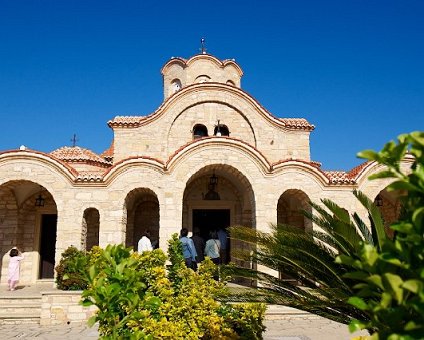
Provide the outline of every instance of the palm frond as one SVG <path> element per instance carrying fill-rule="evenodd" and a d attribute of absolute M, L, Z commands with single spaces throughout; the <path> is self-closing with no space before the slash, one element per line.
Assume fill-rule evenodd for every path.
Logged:
<path fill-rule="evenodd" d="M 380 212 L 377 206 L 364 194 L 358 190 L 354 190 L 354 194 L 361 203 L 367 210 L 369 212 L 371 225 L 373 234 L 373 242 L 378 248 L 380 251 L 382 248 L 382 246 L 386 239 L 386 234 L 384 226 L 384 222 Z"/>
<path fill-rule="evenodd" d="M 234 294 L 231 298 L 246 299 L 257 299 L 271 303 L 281 304 L 310 312 L 340 322 L 349 323 L 352 318 L 367 320 L 365 313 L 347 303 L 347 299 L 352 295 L 352 279 L 344 276 L 348 271 L 348 267 L 335 261 L 338 255 L 356 256 L 359 245 L 362 241 L 382 245 L 385 238 L 383 221 L 377 207 L 362 192 L 354 191 L 355 196 L 368 211 L 373 225 L 371 231 L 363 220 L 355 213 L 351 215 L 344 209 L 330 200 L 326 199 L 321 200 L 322 205 L 309 202 L 314 212 L 305 211 L 304 214 L 319 228 L 310 232 L 291 226 L 278 224 L 270 226 L 270 231 L 266 233 L 239 226 L 230 228 L 230 236 L 242 249 L 232 250 L 232 255 L 244 261 L 249 261 L 250 268 L 234 267 L 234 276 L 241 277 L 256 282 L 260 285 L 255 291 L 250 290 Z M 283 279 L 253 268 L 263 266 L 283 274 L 291 279 Z"/>
<path fill-rule="evenodd" d="M 359 217 L 359 215 L 355 212 L 352 216 L 357 228 L 359 229 L 364 240 L 366 242 L 372 245 L 374 245 L 374 241 L 371 233 L 370 230 L 363 220 Z"/>

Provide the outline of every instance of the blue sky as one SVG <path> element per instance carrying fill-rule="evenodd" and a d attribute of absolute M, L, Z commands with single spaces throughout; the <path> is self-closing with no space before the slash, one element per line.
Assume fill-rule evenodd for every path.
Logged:
<path fill-rule="evenodd" d="M 75 132 L 79 138 L 78 145 L 100 153 L 108 148 L 113 136 L 106 122 L 117 115 L 145 115 L 154 111 L 163 100 L 161 68 L 171 56 L 189 57 L 199 52 L 200 38 L 205 36 L 208 52 L 221 59 L 235 58 L 244 71 L 242 87 L 277 117 L 304 117 L 317 127 L 311 134 L 311 159 L 322 162 L 325 170 L 347 170 L 362 162 L 355 157 L 357 152 L 367 148 L 378 149 L 401 133 L 424 129 L 424 1 L 360 1 L 286 1 L 282 0 L 266 1 L 189 1 L 86 1 L 73 0 L 11 1 L 0 0 L 0 115 L 2 126 L 0 137 L 0 150 L 16 149 L 22 144 L 34 149 L 46 152 L 71 144 L 70 139 Z"/>

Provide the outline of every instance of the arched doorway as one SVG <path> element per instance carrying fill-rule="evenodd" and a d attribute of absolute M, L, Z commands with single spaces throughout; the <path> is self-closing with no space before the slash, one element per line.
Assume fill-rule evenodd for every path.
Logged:
<path fill-rule="evenodd" d="M 82 225 L 82 243 L 83 247 L 82 248 L 88 251 L 94 246 L 99 246 L 99 234 L 100 218 L 99 211 L 94 208 L 89 208 L 84 211 Z"/>
<path fill-rule="evenodd" d="M 2 257 L 1 268 L 1 282 L 7 282 L 7 264 L 9 260 L 8 254 L 11 248 L 15 246 L 19 248 L 25 255 L 25 261 L 22 262 L 20 280 L 21 283 L 33 283 L 38 279 L 52 279 L 54 275 L 56 245 L 57 223 L 57 208 L 54 200 L 51 194 L 43 187 L 36 183 L 30 181 L 21 180 L 17 181 L 10 181 L 0 186 L 0 253 Z"/>
<path fill-rule="evenodd" d="M 145 188 L 138 188 L 131 191 L 127 196 L 125 203 L 127 212 L 126 243 L 126 247 L 133 247 L 136 251 L 137 247 L 137 244 L 143 233 L 146 230 L 150 231 L 152 245 L 155 247 L 159 247 L 159 202 L 157 196 L 152 190 Z"/>
<path fill-rule="evenodd" d="M 312 208 L 309 204 L 309 198 L 303 191 L 296 189 L 289 189 L 284 192 L 280 197 L 278 201 L 277 208 L 277 224 L 284 224 L 294 226 L 300 228 L 304 230 L 312 230 L 312 223 L 309 219 L 305 217 L 302 211 L 304 210 L 310 212 Z"/>
<path fill-rule="evenodd" d="M 255 202 L 253 190 L 251 184 L 241 172 L 235 168 L 227 165 L 216 164 L 207 166 L 201 169 L 188 180 L 184 193 L 183 200 L 183 210 L 182 223 L 183 227 L 187 227 L 189 231 L 198 233 L 205 241 L 209 238 L 210 231 L 220 231 L 226 231 L 229 226 L 234 225 L 243 225 L 249 227 L 256 227 L 255 214 Z M 223 262 L 228 262 L 230 259 L 230 248 L 237 246 L 231 243 L 227 237 L 227 246 L 223 251 Z"/>

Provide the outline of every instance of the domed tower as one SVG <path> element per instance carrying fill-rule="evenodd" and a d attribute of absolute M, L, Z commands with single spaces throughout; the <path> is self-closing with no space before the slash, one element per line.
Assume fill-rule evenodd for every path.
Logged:
<path fill-rule="evenodd" d="M 166 99 L 183 88 L 192 84 L 208 82 L 221 83 L 241 88 L 241 79 L 243 72 L 239 65 L 232 59 L 220 60 L 213 56 L 204 52 L 187 59 L 176 57 L 171 58 L 163 67 L 161 71 L 163 76 L 164 90 L 164 99 Z"/>

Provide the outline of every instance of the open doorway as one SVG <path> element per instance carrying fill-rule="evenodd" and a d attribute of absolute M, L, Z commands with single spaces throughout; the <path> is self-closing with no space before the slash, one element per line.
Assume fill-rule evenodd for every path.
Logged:
<path fill-rule="evenodd" d="M 198 230 L 201 236 L 205 242 L 211 237 L 209 235 L 211 231 L 218 231 L 220 228 L 226 231 L 230 224 L 230 209 L 193 209 L 193 231 Z M 229 258 L 230 250 L 230 243 L 227 236 L 226 248 L 221 260 L 225 263 L 227 263 Z"/>
<path fill-rule="evenodd" d="M 43 214 L 41 217 L 40 240 L 40 246 L 39 250 L 40 256 L 39 279 L 49 279 L 54 278 L 55 256 L 56 241 L 57 223 L 57 214 Z"/>

